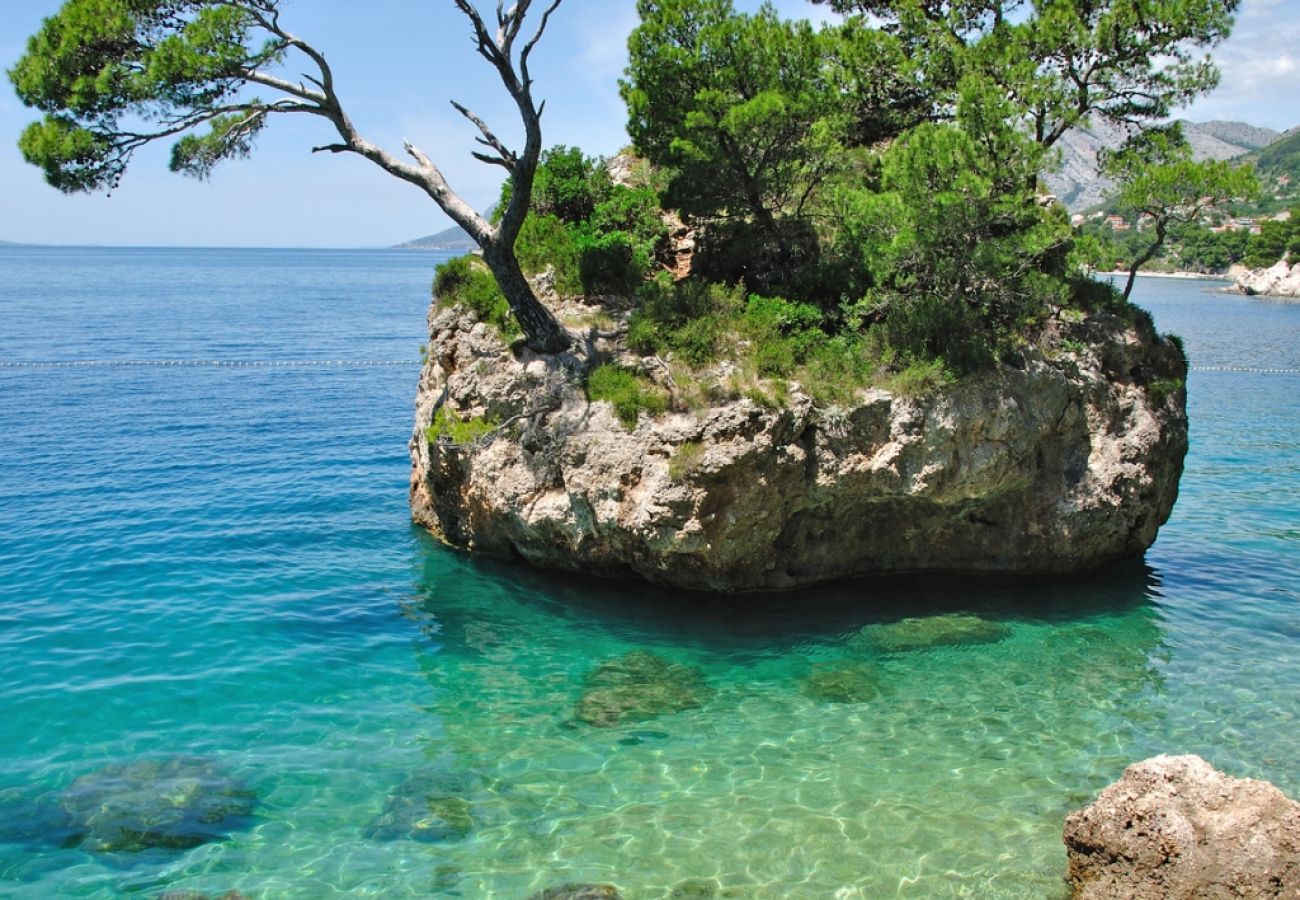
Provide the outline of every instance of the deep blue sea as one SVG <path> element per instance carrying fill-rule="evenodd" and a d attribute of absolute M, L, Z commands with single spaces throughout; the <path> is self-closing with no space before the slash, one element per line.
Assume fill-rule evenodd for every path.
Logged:
<path fill-rule="evenodd" d="M 0 247 L 0 895 L 28 898 L 112 897 L 237 890 L 252 898 L 409 897 L 519 898 L 564 882 L 612 882 L 631 900 L 666 897 L 817 898 L 1064 898 L 1061 822 L 1132 762 L 1160 752 L 1200 754 L 1232 775 L 1268 778 L 1295 798 L 1300 789 L 1300 307 L 1222 294 L 1218 283 L 1140 279 L 1136 294 L 1164 330 L 1183 335 L 1190 357 L 1191 448 L 1177 509 L 1144 561 L 1064 582 L 873 580 L 727 602 L 622 583 L 556 577 L 515 566 L 477 562 L 439 546 L 408 523 L 407 448 L 434 255 L 388 251 L 179 250 Z M 607 729 L 582 724 L 573 714 L 588 675 L 601 662 L 639 649 L 698 670 L 709 691 L 697 707 Z M 901 618 L 958 614 L 997 624 L 998 641 L 905 647 L 867 641 Z M 149 815 L 176 831 L 158 795 L 198 798 L 187 814 L 211 833 L 191 846 L 133 846 L 134 822 Z M 844 663 L 868 668 L 879 689 L 862 702 L 829 702 L 809 689 L 809 676 Z M 403 784 L 418 786 L 420 833 L 388 827 L 411 807 Z"/>

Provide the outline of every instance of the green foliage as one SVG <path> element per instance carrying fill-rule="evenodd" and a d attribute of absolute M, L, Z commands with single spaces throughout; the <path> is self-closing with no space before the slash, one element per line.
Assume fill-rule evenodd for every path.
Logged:
<path fill-rule="evenodd" d="M 892 359 L 892 353 L 881 350 L 877 335 L 842 334 L 831 338 L 812 350 L 798 377 L 805 388 L 818 404 L 824 407 L 850 405 L 860 389 L 876 382 L 880 373 Z"/>
<path fill-rule="evenodd" d="M 888 379 L 886 383 L 892 392 L 905 396 L 921 396 L 934 390 L 943 385 L 952 383 L 956 376 L 946 365 L 942 358 L 915 359 Z"/>
<path fill-rule="evenodd" d="M 704 455 L 704 448 L 702 443 L 698 441 L 686 441 L 677 447 L 668 464 L 668 474 L 671 481 L 678 483 L 684 482 L 692 474 L 697 471 Z"/>
<path fill-rule="evenodd" d="M 462 446 L 473 443 L 497 429 L 500 423 L 489 417 L 474 417 L 463 419 L 444 405 L 437 409 L 430 426 L 425 429 L 425 439 L 432 444 L 445 440 L 455 445 Z"/>
<path fill-rule="evenodd" d="M 482 260 L 472 254 L 449 260 L 437 267 L 433 289 L 435 297 L 442 303 L 463 306 L 472 310 L 480 320 L 493 326 L 505 341 L 511 340 L 521 335 L 522 331 L 497 283 Z"/>
<path fill-rule="evenodd" d="M 753 16 L 735 13 L 731 0 L 638 0 L 640 23 L 629 38 L 628 78 L 620 86 L 629 110 L 629 132 L 639 153 L 674 172 L 668 191 L 669 201 L 691 216 L 711 217 L 743 210 L 769 226 L 777 214 L 801 203 L 801 198 L 827 175 L 827 167 L 839 161 L 832 149 L 838 139 L 828 113 L 838 108 L 839 93 L 827 77 L 828 42 L 806 22 L 781 21 L 774 8 L 766 4 Z"/>
<path fill-rule="evenodd" d="M 1130 278 L 1124 296 L 1131 290 L 1133 273 L 1143 264 L 1155 257 L 1168 236 L 1171 226 L 1194 224 L 1211 211 L 1225 207 L 1231 201 L 1253 198 L 1259 191 L 1258 181 L 1251 169 L 1224 161 L 1192 161 L 1190 148 L 1176 124 L 1165 128 L 1154 128 L 1133 137 L 1120 150 L 1102 157 L 1102 171 L 1120 183 L 1115 202 L 1122 213 L 1135 217 L 1144 215 L 1151 225 L 1145 247 L 1130 263 Z"/>
<path fill-rule="evenodd" d="M 1287 254 L 1300 254 L 1300 205 L 1291 209 L 1290 218 L 1284 221 L 1271 220 L 1260 223 L 1260 233 L 1250 237 L 1244 262 L 1247 266 L 1255 268 L 1272 266 Z"/>
<path fill-rule="evenodd" d="M 742 293 L 738 287 L 689 281 L 675 283 L 667 276 L 644 284 L 639 295 L 640 305 L 629 320 L 628 345 L 641 354 L 660 354 L 675 353 L 693 363 L 704 363 L 717 357 L 724 323 L 739 310 L 743 302 Z"/>
<path fill-rule="evenodd" d="M 585 157 L 578 149 L 558 146 L 542 154 L 529 212 L 516 243 L 516 254 L 525 273 L 537 274 L 552 266 L 555 270 L 557 291 L 566 295 L 607 293 L 631 294 L 650 273 L 668 240 L 657 193 L 648 185 L 635 188 L 611 183 L 603 160 Z M 504 185 L 498 210 L 509 200 L 509 184 Z"/>
<path fill-rule="evenodd" d="M 173 147 L 169 166 L 172 171 L 203 179 L 208 178 L 217 164 L 227 159 L 248 157 L 252 152 L 254 139 L 265 126 L 267 117 L 265 112 L 251 112 L 216 117 L 209 122 L 209 130 L 203 135 L 188 134 L 182 137 Z"/>
<path fill-rule="evenodd" d="M 525 219 L 516 242 L 515 252 L 523 272 L 536 275 L 550 267 L 555 270 L 555 285 L 557 292 L 563 295 L 576 295 L 582 293 L 583 287 L 580 271 L 581 254 L 575 229 L 554 215 L 530 211 Z"/>
<path fill-rule="evenodd" d="M 1153 405 L 1160 406 L 1164 405 L 1168 398 L 1185 388 L 1185 381 L 1180 378 L 1164 378 L 1154 380 L 1145 386 Z"/>
<path fill-rule="evenodd" d="M 666 393 L 647 379 L 635 373 L 612 364 L 604 364 L 593 370 L 588 376 L 587 395 L 592 402 L 609 401 L 620 421 L 630 430 L 635 428 L 639 415 L 642 409 L 653 416 L 665 412 L 669 406 Z"/>
<path fill-rule="evenodd" d="M 602 160 L 585 156 L 580 149 L 559 145 L 544 152 L 541 156 L 533 187 L 531 207 L 536 213 L 554 216 L 568 224 L 580 223 L 591 217 L 597 206 L 609 198 L 613 187 Z"/>
<path fill-rule="evenodd" d="M 939 118 L 955 106 L 962 80 L 974 75 L 997 86 L 998 92 L 1012 100 L 1014 118 L 1037 143 L 1050 148 L 1071 128 L 1092 117 L 1118 124 L 1143 125 L 1169 118 L 1172 111 L 1217 85 L 1218 73 L 1205 52 L 1228 35 L 1237 0 L 1057 0 L 1027 6 L 1015 0 L 973 3 L 966 0 L 815 0 L 842 12 L 866 14 L 900 42 L 902 55 L 912 63 L 934 100 L 929 113 Z M 869 28 L 867 19 L 856 19 L 856 27 Z"/>
<path fill-rule="evenodd" d="M 185 135 L 173 151 L 173 169 L 204 178 L 218 160 L 246 155 L 272 106 L 255 98 L 233 101 L 249 72 L 278 59 L 283 48 L 273 42 L 257 47 L 253 39 L 255 20 L 246 7 L 200 0 L 70 0 L 29 40 L 25 54 L 8 74 L 22 102 L 46 114 L 44 119 L 27 127 L 19 143 L 25 160 L 42 168 L 49 184 L 68 192 L 113 188 L 118 183 L 135 151 L 149 142 L 208 125 L 205 136 Z"/>

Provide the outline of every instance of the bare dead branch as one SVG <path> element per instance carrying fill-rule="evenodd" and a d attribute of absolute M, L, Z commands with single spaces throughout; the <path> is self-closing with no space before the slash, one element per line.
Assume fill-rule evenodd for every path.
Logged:
<path fill-rule="evenodd" d="M 508 172 L 513 173 L 515 166 L 513 161 L 475 151 L 472 151 L 470 155 L 477 160 L 490 165 L 498 165 L 506 169 Z"/>
<path fill-rule="evenodd" d="M 490 160 L 494 164 L 502 164 L 509 170 L 513 170 L 516 160 L 515 155 L 496 137 L 483 120 L 463 105 L 452 99 L 451 104 L 457 111 L 471 122 L 480 130 L 483 137 L 476 139 L 480 143 L 496 151 L 500 158 Z M 475 154 L 476 158 L 481 158 L 479 154 Z"/>
<path fill-rule="evenodd" d="M 520 56 L 520 71 L 525 90 L 532 84 L 528 69 L 529 60 L 532 52 L 544 33 L 549 21 L 550 17 L 560 5 L 563 0 L 553 0 L 543 14 L 537 30 L 529 41 L 525 44 Z"/>

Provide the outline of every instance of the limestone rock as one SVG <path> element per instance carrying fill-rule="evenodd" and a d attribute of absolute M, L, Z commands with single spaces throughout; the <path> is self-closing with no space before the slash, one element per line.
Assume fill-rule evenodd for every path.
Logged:
<path fill-rule="evenodd" d="M 68 817 L 80 848 L 97 852 L 137 852 L 150 849 L 187 849 L 220 839 L 234 829 L 248 823 L 255 810 L 257 796 L 244 783 L 228 775 L 215 761 L 202 757 L 178 756 L 157 759 L 143 759 L 123 764 L 113 764 L 77 779 L 57 797 L 60 806 Z"/>
<path fill-rule="evenodd" d="M 785 588 L 855 575 L 894 572 L 1064 572 L 1084 570 L 1145 551 L 1172 509 L 1187 445 L 1183 357 L 1140 318 L 1132 325 L 1107 312 L 1049 326 L 1059 331 L 1010 362 L 918 397 L 867 388 L 848 407 L 820 408 L 796 382 L 783 408 L 768 408 L 744 396 L 695 411 L 672 411 L 625 428 L 608 403 L 587 400 L 582 375 L 603 361 L 633 367 L 670 388 L 666 367 L 625 350 L 619 323 L 601 333 L 592 329 L 567 353 L 543 356 L 505 342 L 465 310 L 435 304 L 430 313 L 430 343 L 417 397 L 410 501 L 414 519 L 454 547 L 588 574 L 641 577 L 660 584 L 722 592 Z M 480 417 L 500 426 L 480 440 L 461 445 L 425 437 L 439 406 L 464 419 Z M 584 311 L 559 308 L 558 313 L 578 321 Z"/>
<path fill-rule="evenodd" d="M 880 693 L 880 676 L 877 670 L 868 664 L 853 660 L 818 663 L 803 680 L 803 693 L 815 701 L 830 703 L 864 703 L 875 699 Z"/>
<path fill-rule="evenodd" d="M 1267 268 L 1245 270 L 1236 276 L 1236 288 L 1247 295 L 1263 295 L 1290 298 L 1300 298 L 1300 263 L 1292 265 L 1285 260 L 1280 260 L 1272 266 Z"/>
<path fill-rule="evenodd" d="M 1193 898 L 1263 898 L 1300 896 L 1300 807 L 1267 782 L 1224 776 L 1198 756 L 1159 756 L 1128 767 L 1119 781 L 1104 790 L 1093 804 L 1066 817 L 1065 840 L 1069 854 L 1068 877 L 1078 900 L 1189 900 Z"/>
<path fill-rule="evenodd" d="M 422 770 L 411 775 L 395 788 L 386 801 L 383 811 L 370 822 L 363 833 L 366 838 L 382 841 L 405 839 L 426 842 L 448 842 L 464 839 L 475 827 L 472 803 L 462 795 L 469 793 L 474 786 L 474 778 L 435 770 Z"/>
<path fill-rule="evenodd" d="M 711 693 L 698 669 L 679 663 L 674 663 L 644 651 L 633 651 L 601 664 L 587 677 L 584 691 L 575 706 L 575 719 L 595 727 L 614 727 L 702 706 Z"/>
<path fill-rule="evenodd" d="M 896 622 L 866 626 L 849 640 L 847 646 L 856 652 L 872 652 L 897 653 L 931 649 L 938 647 L 958 647 L 997 643 L 1010 635 L 1010 628 L 1003 624 L 987 620 L 971 614 L 954 613 L 934 616 L 907 618 Z"/>
<path fill-rule="evenodd" d="M 528 900 L 621 900 L 622 895 L 615 886 L 607 884 L 568 883 L 546 889 L 530 896 Z"/>

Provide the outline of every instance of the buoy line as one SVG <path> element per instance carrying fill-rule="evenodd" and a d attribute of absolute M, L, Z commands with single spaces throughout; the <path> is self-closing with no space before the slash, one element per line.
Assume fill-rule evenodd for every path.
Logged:
<path fill-rule="evenodd" d="M 0 361 L 0 368 L 19 369 L 72 368 L 121 367 L 259 368 L 325 368 L 418 366 L 422 364 L 417 360 L 227 360 L 171 359 L 160 360 L 136 359 L 132 360 L 35 361 Z"/>

